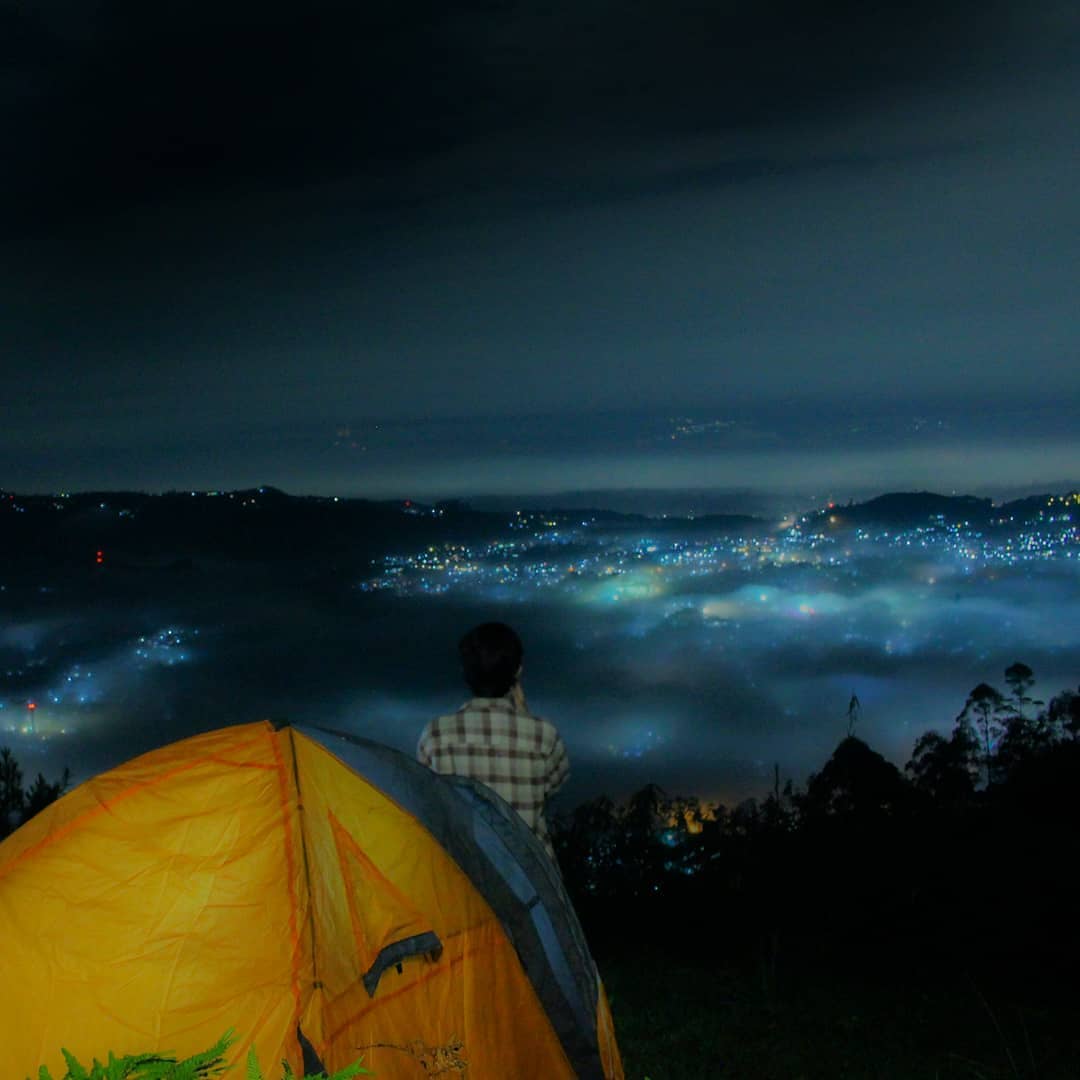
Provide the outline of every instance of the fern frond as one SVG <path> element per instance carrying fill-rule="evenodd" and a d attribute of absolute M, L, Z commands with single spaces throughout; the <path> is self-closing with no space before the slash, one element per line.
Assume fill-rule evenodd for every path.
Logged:
<path fill-rule="evenodd" d="M 174 1058 L 155 1053 L 131 1055 L 118 1059 L 110 1052 L 105 1080 L 154 1080 L 175 1062 Z M 96 1080 L 92 1073 L 92 1080 Z"/>
<path fill-rule="evenodd" d="M 246 1080 L 263 1080 L 255 1049 L 253 1045 L 249 1050 L 246 1067 Z"/>
<path fill-rule="evenodd" d="M 234 1029 L 228 1029 L 211 1048 L 205 1051 L 194 1055 L 177 1064 L 175 1080 L 195 1080 L 222 1075 L 229 1067 L 224 1063 L 225 1052 L 235 1039 Z"/>
<path fill-rule="evenodd" d="M 362 1058 L 356 1062 L 333 1074 L 328 1080 L 352 1080 L 357 1076 L 369 1076 L 374 1075 L 368 1070 L 362 1068 L 361 1064 Z"/>
<path fill-rule="evenodd" d="M 68 1076 L 67 1080 L 91 1080 L 88 1072 L 66 1048 L 62 1048 L 61 1052 L 64 1058 L 68 1068 Z"/>
<path fill-rule="evenodd" d="M 124 1059 L 128 1064 L 131 1071 L 122 1074 L 127 1080 L 172 1080 L 176 1066 L 176 1058 L 171 1056 L 158 1054 L 148 1054 Z"/>
<path fill-rule="evenodd" d="M 235 1040 L 234 1030 L 230 1029 L 209 1049 L 181 1061 L 168 1054 L 155 1053 L 117 1057 L 111 1050 L 104 1065 L 95 1057 L 89 1070 L 80 1063 L 70 1051 L 61 1049 L 68 1069 L 61 1080 L 209 1080 L 225 1073 L 230 1068 L 224 1062 L 227 1049 Z M 371 1072 L 361 1067 L 360 1060 L 328 1077 L 324 1071 L 306 1076 L 301 1080 L 354 1080 L 357 1076 L 372 1076 Z M 253 1045 L 249 1049 L 246 1065 L 246 1080 L 265 1080 Z M 282 1061 L 282 1080 L 300 1080 L 287 1062 Z M 47 1066 L 40 1065 L 37 1080 L 55 1080 Z"/>
<path fill-rule="evenodd" d="M 177 1068 L 179 1067 L 174 1057 L 159 1058 L 143 1064 L 146 1071 L 134 1075 L 130 1080 L 178 1080 Z"/>

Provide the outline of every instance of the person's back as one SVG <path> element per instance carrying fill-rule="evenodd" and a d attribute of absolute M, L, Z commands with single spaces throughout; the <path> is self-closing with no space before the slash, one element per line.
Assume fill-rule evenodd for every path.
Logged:
<path fill-rule="evenodd" d="M 459 647 L 465 677 L 474 696 L 454 713 L 440 717 L 428 724 L 419 738 L 417 759 L 437 772 L 469 777 L 487 785 L 514 807 L 554 857 L 544 812 L 546 800 L 564 783 L 569 773 L 567 753 L 554 725 L 528 711 L 520 684 L 522 645 L 512 628 L 498 622 L 478 625 L 461 639 Z"/>

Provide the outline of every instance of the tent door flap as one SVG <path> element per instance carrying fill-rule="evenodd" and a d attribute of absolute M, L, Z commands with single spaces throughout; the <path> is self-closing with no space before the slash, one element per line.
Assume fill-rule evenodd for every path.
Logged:
<path fill-rule="evenodd" d="M 429 931 L 390 943 L 379 952 L 371 966 L 361 979 L 369 996 L 373 998 L 382 974 L 389 968 L 398 966 L 399 972 L 402 961 L 411 957 L 427 955 L 433 960 L 437 960 L 442 953 L 442 944 L 435 932 Z"/>

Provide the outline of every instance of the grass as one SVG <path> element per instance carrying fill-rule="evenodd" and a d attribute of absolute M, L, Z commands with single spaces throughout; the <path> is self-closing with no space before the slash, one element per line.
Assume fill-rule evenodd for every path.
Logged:
<path fill-rule="evenodd" d="M 602 960 L 601 966 L 611 1002 L 628 1080 L 729 1080 L 961 1080 L 1075 1080 L 1080 1074 L 1080 1036 L 1075 999 L 1018 1003 L 1014 992 L 986 990 L 964 975 L 917 984 L 905 979 L 890 983 L 878 974 L 869 979 L 802 964 L 790 971 L 772 963 L 739 967 L 680 961 L 651 950 L 636 956 Z"/>

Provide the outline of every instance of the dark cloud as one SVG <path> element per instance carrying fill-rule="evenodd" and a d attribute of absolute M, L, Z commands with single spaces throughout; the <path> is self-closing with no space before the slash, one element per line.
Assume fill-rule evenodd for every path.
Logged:
<path fill-rule="evenodd" d="M 458 152 L 474 159 L 458 183 L 485 184 L 514 167 L 491 154 L 488 144 L 526 145 L 535 138 L 548 154 L 567 154 L 583 142 L 746 131 L 861 110 L 893 92 L 943 81 L 977 81 L 994 71 L 1019 18 L 1009 5 L 811 5 L 593 4 L 349 5 L 322 0 L 312 4 L 197 4 L 169 9 L 114 1 L 97 4 L 93 16 L 56 6 L 6 8 L 9 75 L 2 104 L 15 150 L 8 177 L 43 213 L 91 212 L 92 208 L 144 200 L 201 199 L 353 179 L 359 192 L 388 172 L 410 187 L 431 162 Z M 729 176 L 771 167 L 750 162 L 729 166 Z M 1040 15 L 1033 12 L 1020 23 L 1038 28 Z"/>
<path fill-rule="evenodd" d="M 395 484 L 436 493 L 509 489 L 516 468 L 523 488 L 540 490 L 540 458 L 571 452 L 564 421 L 528 447 L 462 455 L 460 445 L 430 437 L 432 419 L 589 414 L 700 411 L 719 421 L 761 407 L 808 415 L 836 401 L 923 415 L 943 405 L 975 410 L 1063 402 L 1079 393 L 1072 238 L 1080 227 L 1075 117 L 1080 101 L 1078 17 L 1072 5 L 636 4 L 313 5 L 199 4 L 166 7 L 109 1 L 3 6 L 1 114 L 7 136 L 1 189 L 6 241 L 0 256 L 0 365 L 19 393 L 1 401 L 0 454 L 13 465 L 4 482 L 66 487 L 88 475 L 156 487 L 203 477 L 215 488 L 272 479 L 299 489 Z M 412 424 L 415 445 L 431 449 L 429 470 L 383 459 L 343 462 L 323 455 L 338 425 L 384 418 Z M 596 459 L 581 468 L 591 487 L 613 487 L 615 467 L 648 478 L 623 455 L 622 464 Z M 653 475 L 657 484 L 699 485 L 699 475 Z"/>

